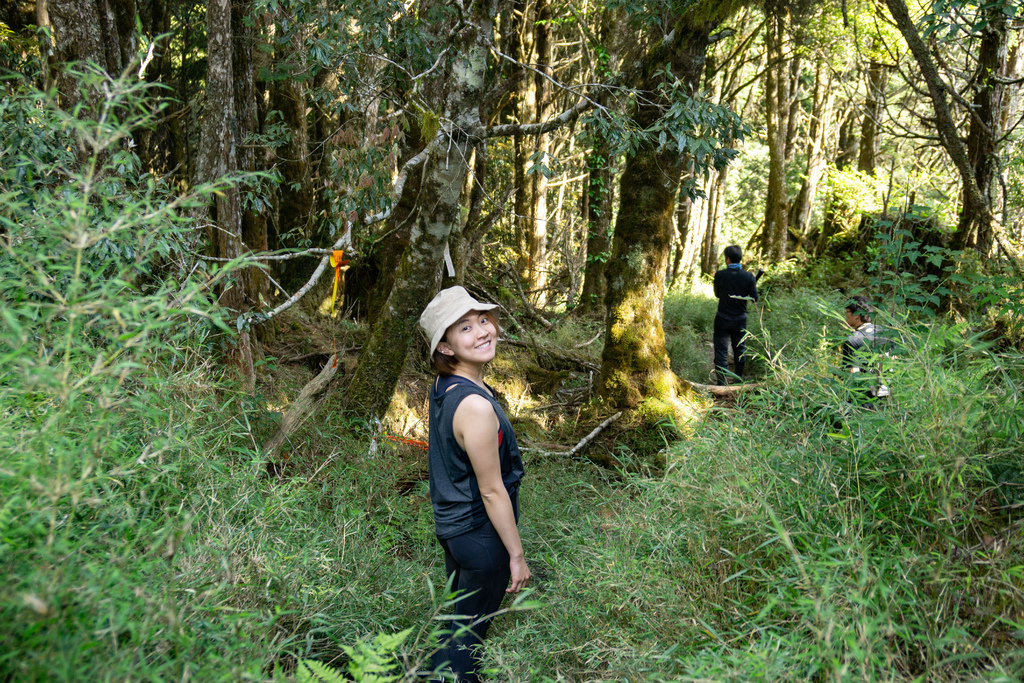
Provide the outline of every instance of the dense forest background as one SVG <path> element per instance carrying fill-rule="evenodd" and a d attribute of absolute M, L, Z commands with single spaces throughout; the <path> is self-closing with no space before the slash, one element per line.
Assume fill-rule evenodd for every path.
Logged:
<path fill-rule="evenodd" d="M 1024 546 L 1021 533 L 1024 345 L 1024 7 L 1018 2 L 609 0 L 359 1 L 0 0 L 0 442 L 1 680 L 417 680 L 449 605 L 424 482 L 425 388 L 431 373 L 415 320 L 438 288 L 456 283 L 501 306 L 503 349 L 490 370 L 525 447 L 523 539 L 537 585 L 496 622 L 489 644 L 490 681 L 1019 680 L 1024 674 Z M 710 387 L 714 300 L 709 283 L 727 244 L 741 244 L 748 269 L 764 268 L 760 303 L 751 306 L 749 382 Z M 900 343 L 873 363 L 894 395 L 871 404 L 836 359 L 846 301 L 862 293 L 878 303 L 878 319 Z"/>

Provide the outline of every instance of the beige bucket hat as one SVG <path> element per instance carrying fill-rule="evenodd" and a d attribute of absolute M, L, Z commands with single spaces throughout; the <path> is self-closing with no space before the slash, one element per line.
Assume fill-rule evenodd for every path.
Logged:
<path fill-rule="evenodd" d="M 426 307 L 419 319 L 419 324 L 429 339 L 431 355 L 437 346 L 447 329 L 461 318 L 466 313 L 472 311 L 486 311 L 499 307 L 495 304 L 487 304 L 479 302 L 474 298 L 462 286 L 453 286 L 439 292 Z"/>

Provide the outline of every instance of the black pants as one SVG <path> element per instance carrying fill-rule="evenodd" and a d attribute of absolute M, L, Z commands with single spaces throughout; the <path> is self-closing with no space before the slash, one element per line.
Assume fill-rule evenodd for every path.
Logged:
<path fill-rule="evenodd" d="M 714 361 L 718 383 L 724 385 L 726 381 L 726 374 L 728 370 L 728 352 L 730 342 L 733 350 L 735 374 L 741 377 L 743 376 L 745 361 L 745 323 L 728 324 L 716 320 L 713 333 Z"/>
<path fill-rule="evenodd" d="M 451 636 L 442 638 L 441 648 L 434 656 L 434 667 L 442 666 L 444 671 L 450 669 L 460 683 L 477 683 L 479 679 L 477 672 L 480 656 L 479 649 L 487 633 L 490 619 L 483 618 L 498 610 L 510 580 L 510 556 L 489 520 L 480 528 L 450 539 L 439 540 L 444 550 L 446 572 L 452 579 L 452 587 L 460 596 L 453 612 L 461 617 L 451 621 Z M 465 626 L 471 627 L 460 634 L 459 629 Z"/>

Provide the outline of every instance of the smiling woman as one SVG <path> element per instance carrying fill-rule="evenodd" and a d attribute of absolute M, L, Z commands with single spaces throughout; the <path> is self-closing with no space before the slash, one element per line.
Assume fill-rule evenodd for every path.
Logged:
<path fill-rule="evenodd" d="M 496 400 L 494 390 L 483 381 L 484 367 L 494 358 L 498 337 L 497 323 L 491 311 L 497 306 L 476 301 L 463 287 L 452 287 L 437 294 L 420 317 L 438 374 L 431 386 L 429 416 L 429 476 L 436 535 L 445 553 L 445 568 L 453 591 L 460 593 L 450 631 L 434 658 L 435 670 L 449 670 L 459 681 L 476 682 L 481 646 L 492 614 L 497 611 L 505 593 L 518 593 L 531 579 L 518 530 L 518 489 L 524 470 L 512 425 Z"/>

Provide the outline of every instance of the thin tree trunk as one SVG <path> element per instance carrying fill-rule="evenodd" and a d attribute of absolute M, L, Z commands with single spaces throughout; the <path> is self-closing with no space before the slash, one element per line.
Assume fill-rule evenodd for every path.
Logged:
<path fill-rule="evenodd" d="M 591 147 L 587 157 L 588 175 L 587 188 L 583 195 L 583 218 L 587 228 L 586 262 L 579 306 L 585 311 L 603 312 L 607 288 L 605 273 L 607 261 L 610 256 L 612 217 L 615 196 L 613 162 L 607 140 L 600 131 L 595 130 L 590 141 Z M 605 10 L 601 15 L 600 38 L 602 43 L 609 46 L 607 68 L 618 68 L 618 46 L 620 39 L 621 17 L 611 10 Z M 606 96 L 602 92 L 598 97 L 598 101 L 602 106 L 606 104 Z"/>
<path fill-rule="evenodd" d="M 815 72 L 815 88 L 811 119 L 808 133 L 806 173 L 800 190 L 794 202 L 791 224 L 796 233 L 804 237 L 810 234 L 812 212 L 819 185 L 826 166 L 826 145 L 829 127 L 832 117 L 832 103 L 834 98 L 831 73 L 824 61 L 818 61 Z"/>
<path fill-rule="evenodd" d="M 976 87 L 972 105 L 967 142 L 967 153 L 980 196 L 976 197 L 964 190 L 957 230 L 952 241 L 953 247 L 959 249 L 974 247 L 981 255 L 987 255 L 993 250 L 994 238 L 992 207 L 995 187 L 998 139 L 1001 133 L 1001 114 L 1004 107 L 1005 84 L 999 79 L 1007 64 L 1009 31 L 1007 19 L 998 3 L 983 12 L 988 23 L 983 32 L 978 58 Z"/>
<path fill-rule="evenodd" d="M 685 232 L 680 260 L 680 269 L 685 281 L 692 282 L 700 272 L 700 252 L 703 239 L 703 232 L 699 223 L 700 211 L 694 211 L 694 201 L 686 195 L 682 200 L 685 210 Z"/>
<path fill-rule="evenodd" d="M 281 176 L 278 218 L 272 247 L 276 249 L 297 244 L 303 238 L 313 238 L 309 229 L 312 219 L 314 200 L 305 82 L 293 76 L 307 66 L 304 56 L 302 33 L 293 30 L 287 42 L 278 42 L 275 47 L 275 64 L 286 71 L 283 77 L 275 78 L 270 85 L 270 107 L 281 113 L 283 127 L 288 133 L 283 143 L 274 151 L 277 168 Z M 276 30 L 282 34 L 287 30 L 281 24 L 279 16 Z"/>
<path fill-rule="evenodd" d="M 256 147 L 246 138 L 259 131 L 257 111 L 258 99 L 262 99 L 262 93 L 257 94 L 255 62 L 256 30 L 251 20 L 255 12 L 255 0 L 232 0 L 231 13 L 233 94 L 235 99 L 233 125 L 237 131 L 235 141 L 238 147 L 236 152 L 237 170 L 244 173 L 252 173 L 260 169 Z M 255 210 L 252 206 L 241 205 L 241 236 L 244 249 L 251 252 L 264 252 L 268 250 L 267 224 L 264 212 Z M 259 309 L 267 299 L 269 280 L 262 269 L 252 267 L 243 269 L 238 275 L 248 304 L 247 310 Z M 257 326 L 256 335 L 264 342 L 273 331 L 273 326 Z M 262 358 L 261 346 L 253 345 L 255 359 Z"/>
<path fill-rule="evenodd" d="M 866 174 L 874 176 L 878 158 L 880 122 L 885 106 L 885 90 L 887 78 L 887 70 L 885 66 L 876 60 L 871 60 L 866 75 L 866 84 L 867 92 L 865 101 L 864 114 L 861 121 L 860 147 L 857 170 Z"/>
<path fill-rule="evenodd" d="M 815 255 L 820 256 L 824 254 L 827 248 L 829 240 L 841 231 L 843 227 L 842 210 L 842 199 L 834 186 L 830 193 L 824 214 L 822 227 L 815 250 Z M 843 171 L 852 161 L 855 157 L 857 152 L 857 139 L 854 133 L 857 121 L 853 109 L 849 108 L 839 127 L 839 132 L 835 165 L 836 171 Z"/>
<path fill-rule="evenodd" d="M 775 0 L 767 0 L 765 9 L 767 18 L 766 35 L 766 49 L 768 53 L 768 67 L 765 72 L 765 86 L 767 130 L 767 144 L 769 152 L 769 172 L 765 213 L 765 222 L 762 237 L 762 252 L 769 261 L 777 263 L 785 259 L 787 244 L 785 165 L 785 156 L 788 104 L 786 88 L 787 78 L 783 50 L 785 35 L 785 9 Z"/>
<path fill-rule="evenodd" d="M 707 191 L 708 197 L 705 238 L 702 250 L 702 259 L 701 272 L 706 275 L 713 275 L 716 269 L 722 242 L 721 231 L 725 210 L 725 191 L 727 184 L 730 167 L 726 166 L 722 170 L 712 174 Z"/>
<path fill-rule="evenodd" d="M 530 157 L 534 143 L 530 136 L 514 135 L 513 148 L 516 192 L 514 204 L 514 218 L 520 257 L 517 270 L 525 280 L 529 280 L 531 236 L 533 231 L 534 184 L 528 173 L 531 165 Z M 534 21 L 536 6 L 535 0 L 513 0 L 513 21 L 508 35 L 509 53 L 521 64 L 531 63 L 533 59 L 535 38 Z M 511 105 L 513 119 L 520 124 L 535 122 L 536 80 L 524 67 L 519 67 L 523 71 L 522 86 L 513 96 Z"/>
<path fill-rule="evenodd" d="M 787 164 L 793 161 L 797 145 L 799 128 L 802 121 L 803 112 L 800 93 L 800 76 L 802 65 L 802 60 L 798 52 L 789 59 L 788 77 L 786 83 L 785 99 L 783 100 L 786 104 L 786 138 L 785 159 Z"/>
<path fill-rule="evenodd" d="M 903 0 L 884 0 L 897 26 L 907 43 L 920 69 L 926 83 L 935 113 L 936 127 L 942 146 L 946 150 L 958 171 L 963 185 L 964 204 L 969 203 L 975 210 L 974 216 L 981 220 L 981 213 L 989 213 L 990 209 L 978 186 L 973 168 L 963 141 L 959 138 L 958 127 L 950 111 L 946 95 L 948 87 L 942 80 L 932 59 L 930 51 L 918 31 Z M 965 242 L 974 231 L 968 227 L 958 226 L 957 235 L 960 239 L 954 240 L 954 245 Z"/>
<path fill-rule="evenodd" d="M 532 293 L 531 301 L 542 308 L 546 303 L 546 291 L 548 276 L 548 214 L 547 197 L 548 179 L 547 174 L 536 169 L 528 178 L 532 186 L 529 194 L 533 203 L 528 209 L 527 236 L 529 258 L 527 277 L 527 290 Z M 535 50 L 536 71 L 532 74 L 534 83 L 531 91 L 534 101 L 531 109 L 536 123 L 547 119 L 551 110 L 549 81 L 543 75 L 550 75 L 552 58 L 551 9 L 549 0 L 536 0 L 536 20 L 534 26 L 535 37 L 533 42 Z M 533 152 L 533 163 L 548 166 L 549 135 L 542 134 L 534 137 Z"/>

